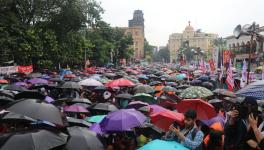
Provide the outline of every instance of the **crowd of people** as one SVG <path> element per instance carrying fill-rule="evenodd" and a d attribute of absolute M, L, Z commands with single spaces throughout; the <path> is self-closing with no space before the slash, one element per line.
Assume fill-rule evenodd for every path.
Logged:
<path fill-rule="evenodd" d="M 175 142 L 190 150 L 259 150 L 264 149 L 264 109 L 261 105 L 260 99 L 252 94 L 236 94 L 236 92 L 224 89 L 223 80 L 219 81 L 218 73 L 214 74 L 197 69 L 184 68 L 167 65 L 154 64 L 146 66 L 134 66 L 117 68 L 108 68 L 98 67 L 90 68 L 85 71 L 78 70 L 55 72 L 45 70 L 40 73 L 3 75 L 0 79 L 1 88 L 0 93 L 0 149 L 12 149 L 10 142 L 16 142 L 17 149 L 27 149 L 25 139 L 11 138 L 19 135 L 32 134 L 32 132 L 43 130 L 55 133 L 61 133 L 68 137 L 59 144 L 49 144 L 57 141 L 43 142 L 39 148 L 35 142 L 31 149 L 80 149 L 133 150 L 138 149 L 147 150 L 147 145 L 159 139 L 166 142 Z M 81 138 L 72 132 L 78 130 L 90 131 Z M 254 83 L 261 82 L 260 88 L 264 85 L 263 81 L 254 81 Z M 94 116 L 97 121 L 91 121 Z"/>

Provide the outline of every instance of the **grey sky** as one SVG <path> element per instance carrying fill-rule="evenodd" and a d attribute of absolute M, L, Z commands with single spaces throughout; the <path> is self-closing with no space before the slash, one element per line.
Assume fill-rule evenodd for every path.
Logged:
<path fill-rule="evenodd" d="M 238 24 L 245 24 L 252 23 L 254 20 L 262 26 L 264 25 L 264 0 L 96 0 L 102 3 L 101 4 L 105 11 L 102 19 L 111 24 L 111 26 L 116 26 L 123 27 L 128 26 L 128 20 L 132 18 L 134 10 L 139 9 L 143 10 L 145 22 L 145 35 L 150 44 L 158 46 L 166 45 L 171 33 L 182 32 L 188 23 L 188 21 L 191 21 L 191 25 L 196 29 L 202 29 L 202 31 L 216 33 L 220 36 L 224 36 L 231 35 L 235 26 Z"/>

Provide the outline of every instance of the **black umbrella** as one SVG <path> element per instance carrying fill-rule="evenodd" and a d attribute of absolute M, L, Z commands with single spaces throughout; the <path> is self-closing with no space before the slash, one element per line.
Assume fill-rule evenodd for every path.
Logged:
<path fill-rule="evenodd" d="M 14 133 L 4 134 L 0 136 L 0 143 L 4 142 L 0 148 L 2 150 L 46 150 L 58 147 L 63 145 L 66 144 L 68 136 L 66 134 L 59 132 L 53 132 L 46 130 L 41 129 L 43 130 L 38 130 L 19 132 Z"/>
<path fill-rule="evenodd" d="M 91 131 L 86 128 L 80 127 L 76 127 L 77 126 L 73 127 L 69 127 L 68 129 L 70 136 L 70 138 L 67 143 L 64 149 L 65 150 L 104 150 L 104 146 L 97 136 L 95 132 Z"/>
<path fill-rule="evenodd" d="M 118 94 L 116 97 L 116 98 L 121 99 L 128 99 L 128 100 L 132 99 L 133 95 L 127 93 L 125 94 Z"/>
<path fill-rule="evenodd" d="M 39 73 L 35 72 L 37 73 L 30 73 L 28 76 L 28 77 L 33 78 L 41 78 L 43 76 L 41 75 L 43 74 Z"/>
<path fill-rule="evenodd" d="M 9 85 L 4 88 L 5 90 L 18 91 L 23 91 L 27 90 L 27 89 L 21 86 L 18 86 L 14 84 L 10 85 Z"/>
<path fill-rule="evenodd" d="M 66 82 L 61 85 L 60 88 L 67 89 L 81 89 L 82 87 L 76 82 L 68 81 L 70 82 Z"/>
<path fill-rule="evenodd" d="M 73 126 L 86 127 L 90 127 L 92 124 L 84 120 L 80 119 L 73 118 L 71 117 L 67 117 L 67 118 L 69 125 L 69 126 Z"/>
<path fill-rule="evenodd" d="M 45 98 L 45 96 L 37 91 L 33 91 L 27 90 L 28 91 L 24 91 L 19 93 L 15 95 L 14 99 L 17 100 L 25 98 L 30 99 L 37 99 L 44 100 Z"/>
<path fill-rule="evenodd" d="M 13 92 L 6 90 L 2 90 L 4 91 L 0 91 L 0 96 L 3 96 L 8 97 L 13 99 L 15 95 Z"/>
<path fill-rule="evenodd" d="M 0 122 L 5 123 L 29 123 L 37 121 L 37 120 L 31 118 L 26 116 L 23 116 L 23 115 L 12 112 L 6 112 L 0 115 Z"/>
<path fill-rule="evenodd" d="M 150 86 L 154 86 L 157 85 L 162 83 L 158 81 L 152 81 L 154 82 L 150 82 L 149 84 Z"/>
<path fill-rule="evenodd" d="M 40 100 L 32 99 L 24 99 L 11 103 L 10 106 L 5 110 L 10 111 L 33 118 L 34 119 L 39 119 L 44 121 L 48 121 L 55 124 L 62 126 L 64 126 L 63 119 L 63 117 L 59 109 L 53 105 L 52 104 L 48 104 L 45 102 Z"/>
<path fill-rule="evenodd" d="M 154 139 L 161 138 L 165 132 L 154 125 L 149 123 L 145 123 L 141 126 L 136 128 L 135 129 L 137 133 L 145 135 L 146 137 L 150 137 L 148 136 L 152 135 Z"/>
<path fill-rule="evenodd" d="M 13 99 L 5 96 L 0 96 L 0 106 L 3 106 L 14 101 Z"/>
<path fill-rule="evenodd" d="M 95 91 L 104 91 L 109 90 L 104 86 L 99 86 L 97 87 L 96 87 L 92 90 Z"/>
<path fill-rule="evenodd" d="M 98 103 L 93 106 L 91 106 L 91 109 L 95 110 L 99 110 L 106 111 L 110 112 L 118 110 L 118 109 L 115 105 L 108 103 Z"/>
<path fill-rule="evenodd" d="M 89 99 L 83 98 L 74 98 L 76 99 L 72 99 L 69 103 L 83 103 L 91 105 L 92 103 Z"/>

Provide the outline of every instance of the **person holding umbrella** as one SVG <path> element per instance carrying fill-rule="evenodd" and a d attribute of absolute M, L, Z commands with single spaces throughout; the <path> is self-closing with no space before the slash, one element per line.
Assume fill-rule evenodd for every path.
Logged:
<path fill-rule="evenodd" d="M 166 133 L 166 135 L 165 139 L 170 139 L 174 138 L 184 146 L 192 150 L 201 150 L 202 148 L 202 144 L 204 135 L 202 131 L 199 130 L 195 123 L 196 121 L 197 116 L 196 111 L 192 110 L 188 110 L 184 115 L 184 127 L 181 131 L 179 127 L 175 127 L 175 125 L 174 124 L 170 125 L 170 127 L 168 133 Z"/>

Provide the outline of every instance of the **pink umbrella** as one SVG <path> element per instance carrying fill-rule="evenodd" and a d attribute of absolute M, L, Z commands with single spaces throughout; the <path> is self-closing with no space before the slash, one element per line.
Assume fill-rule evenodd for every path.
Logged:
<path fill-rule="evenodd" d="M 69 106 L 65 106 L 64 109 L 66 112 L 79 112 L 82 113 L 80 112 L 84 113 L 89 112 L 87 109 L 82 106 L 78 105 L 73 105 Z"/>

